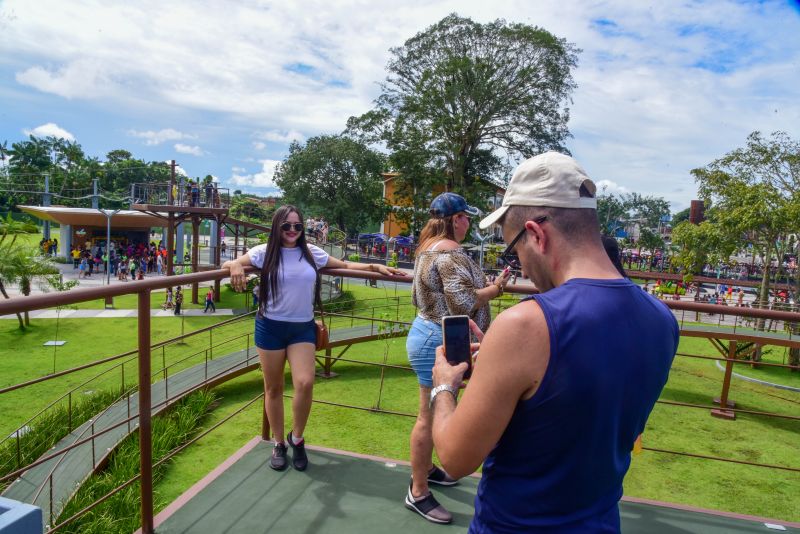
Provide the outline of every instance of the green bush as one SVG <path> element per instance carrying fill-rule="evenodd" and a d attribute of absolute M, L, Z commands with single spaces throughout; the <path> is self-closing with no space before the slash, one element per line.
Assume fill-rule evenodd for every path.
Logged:
<path fill-rule="evenodd" d="M 348 255 L 348 261 L 355 262 L 359 262 L 360 260 L 360 255 L 356 253 L 354 254 L 352 254 Z"/>
<path fill-rule="evenodd" d="M 340 293 L 340 295 L 324 304 L 324 309 L 326 312 L 337 313 L 351 310 L 355 307 L 356 301 L 355 297 L 352 291 L 346 290 Z"/>
<path fill-rule="evenodd" d="M 392 259 L 387 262 L 387 266 L 390 267 L 397 267 L 398 263 L 396 259 Z"/>

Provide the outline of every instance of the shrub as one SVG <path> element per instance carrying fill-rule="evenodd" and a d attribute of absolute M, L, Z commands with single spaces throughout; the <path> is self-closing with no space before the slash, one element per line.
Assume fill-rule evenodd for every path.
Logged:
<path fill-rule="evenodd" d="M 324 304 L 324 308 L 326 312 L 337 313 L 352 310 L 355 306 L 356 301 L 353 292 L 348 290 L 343 290 L 340 295 Z"/>
<path fill-rule="evenodd" d="M 357 262 L 361 261 L 359 260 L 361 259 L 359 254 L 355 253 L 356 254 L 350 254 L 348 257 L 348 261 Z"/>

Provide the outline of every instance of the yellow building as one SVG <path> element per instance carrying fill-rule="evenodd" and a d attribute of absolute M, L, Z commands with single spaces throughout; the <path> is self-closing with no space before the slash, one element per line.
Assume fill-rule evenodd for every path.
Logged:
<path fill-rule="evenodd" d="M 390 237 L 394 237 L 408 232 L 408 226 L 405 222 L 401 221 L 396 218 L 395 211 L 401 208 L 405 208 L 411 206 L 411 199 L 403 195 L 397 194 L 396 179 L 401 173 L 394 172 L 382 173 L 383 181 L 383 197 L 386 203 L 392 208 L 381 225 L 380 232 Z M 484 182 L 494 188 L 494 194 L 489 200 L 489 205 L 492 210 L 501 204 L 503 197 L 505 193 L 505 189 L 498 186 L 494 183 L 489 181 Z M 435 185 L 432 192 L 434 196 L 447 191 L 448 191 L 447 184 Z"/>

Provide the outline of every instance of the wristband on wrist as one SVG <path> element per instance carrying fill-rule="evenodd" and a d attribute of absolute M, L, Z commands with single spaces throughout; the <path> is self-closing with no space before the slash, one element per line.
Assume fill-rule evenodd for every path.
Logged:
<path fill-rule="evenodd" d="M 454 401 L 457 401 L 457 396 L 458 392 L 457 388 L 447 384 L 442 384 L 432 389 L 430 395 L 429 407 L 432 409 L 433 407 L 434 401 L 437 395 L 445 391 L 450 393 L 453 395 Z"/>
<path fill-rule="evenodd" d="M 497 297 L 499 297 L 503 295 L 504 293 L 504 288 L 502 284 L 495 284 L 497 283 L 493 284 L 496 285 L 499 291 Z"/>

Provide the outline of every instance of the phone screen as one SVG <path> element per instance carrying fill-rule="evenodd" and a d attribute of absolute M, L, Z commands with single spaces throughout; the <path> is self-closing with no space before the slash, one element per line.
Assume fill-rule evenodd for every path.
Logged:
<path fill-rule="evenodd" d="M 468 362 L 469 368 L 464 375 L 464 379 L 471 377 L 472 365 L 470 346 L 470 330 L 467 316 L 446 316 L 442 318 L 443 334 L 446 358 L 451 364 L 455 365 L 462 362 Z"/>

